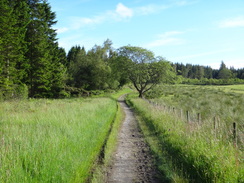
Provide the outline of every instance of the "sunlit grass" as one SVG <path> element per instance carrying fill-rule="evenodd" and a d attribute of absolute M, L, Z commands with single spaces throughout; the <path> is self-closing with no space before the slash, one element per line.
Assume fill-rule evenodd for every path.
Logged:
<path fill-rule="evenodd" d="M 166 152 L 169 160 L 181 172 L 188 178 L 189 182 L 242 182 L 244 179 L 244 164 L 242 159 L 243 155 L 243 152 L 235 148 L 232 143 L 227 142 L 216 139 L 215 135 L 215 131 L 209 123 L 206 123 L 202 126 L 191 124 L 189 124 L 164 110 L 164 106 L 153 105 L 141 99 L 130 99 L 131 103 L 138 113 L 142 118 L 151 131 L 150 135 L 158 139 L 161 149 Z"/>
<path fill-rule="evenodd" d="M 196 122 L 198 113 L 201 115 L 201 122 L 207 121 L 212 122 L 212 126 L 214 126 L 214 118 L 218 124 L 226 129 L 226 134 L 230 132 L 234 122 L 237 124 L 239 136 L 238 137 L 239 144 L 243 147 L 244 120 L 244 106 L 243 108 L 244 100 L 244 94 L 223 91 L 224 88 L 205 86 L 203 86 L 173 85 L 175 86 L 161 86 L 152 91 L 148 95 L 152 101 L 161 105 L 169 107 L 174 107 L 178 113 L 181 109 L 185 115 L 185 111 L 189 111 L 191 120 Z"/>
<path fill-rule="evenodd" d="M 133 103 L 147 124 L 153 126 L 152 130 L 156 132 L 156 138 L 160 139 L 162 144 L 164 144 L 167 152 L 171 156 L 174 163 L 181 169 L 183 168 L 192 178 L 198 181 L 215 182 L 240 182 L 244 181 L 244 156 L 243 152 L 244 144 L 244 110 L 243 106 L 244 102 L 244 95 L 240 93 L 236 93 L 234 89 L 242 90 L 243 85 L 233 86 L 229 88 L 213 86 L 166 85 L 168 86 L 160 86 L 149 92 L 147 95 L 151 102 L 149 105 L 146 101 L 141 101 L 137 99 L 132 100 Z M 233 122 L 237 127 L 234 136 Z M 188 111 L 189 117 L 188 122 L 186 116 L 186 111 Z"/>
<path fill-rule="evenodd" d="M 244 94 L 244 86 L 243 84 L 241 85 L 234 85 L 220 86 L 209 86 L 210 88 L 217 89 L 215 88 L 220 89 L 226 92 L 232 92 Z"/>
<path fill-rule="evenodd" d="M 94 99 L 78 99 L 56 100 L 34 100 L 6 102 L 0 103 L 0 178 L 0 182 L 84 182 L 90 176 L 90 172 L 94 162 L 98 156 L 116 113 L 116 101 L 108 98 L 98 98 Z"/>

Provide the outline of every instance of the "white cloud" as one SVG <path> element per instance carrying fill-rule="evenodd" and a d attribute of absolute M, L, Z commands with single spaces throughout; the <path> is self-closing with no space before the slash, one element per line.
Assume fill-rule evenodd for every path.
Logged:
<path fill-rule="evenodd" d="M 57 32 L 58 34 L 66 32 L 69 30 L 67 27 L 63 27 L 61 28 L 57 28 Z"/>
<path fill-rule="evenodd" d="M 85 26 L 92 25 L 100 24 L 104 22 L 106 18 L 104 15 L 100 15 L 102 16 L 95 16 L 91 18 L 81 17 L 71 17 L 71 24 L 70 29 L 75 30 L 81 29 L 80 28 Z"/>
<path fill-rule="evenodd" d="M 158 12 L 162 10 L 164 10 L 168 8 L 169 8 L 169 6 L 161 5 L 155 5 L 151 4 L 149 5 L 136 8 L 135 9 L 136 14 L 139 15 L 146 15 Z"/>
<path fill-rule="evenodd" d="M 171 45 L 179 45 L 184 43 L 184 40 L 179 38 L 173 37 L 174 36 L 178 35 L 183 34 L 183 32 L 177 31 L 169 31 L 171 32 L 166 32 L 162 34 L 158 35 L 157 34 L 157 39 L 145 45 L 145 46 L 150 48 L 162 46 Z"/>
<path fill-rule="evenodd" d="M 104 12 L 99 15 L 91 17 L 70 17 L 71 21 L 70 19 L 71 24 L 69 28 L 69 30 L 76 30 L 82 28 L 80 27 L 95 25 L 110 21 L 116 21 L 118 22 L 126 20 L 133 17 L 134 16 L 140 16 L 147 15 L 159 12 L 165 9 L 172 8 L 170 7 L 177 6 L 182 6 L 188 3 L 185 2 L 187 1 L 177 1 L 177 4 L 166 5 L 154 4 L 150 4 L 145 6 L 132 8 L 128 7 L 121 3 L 118 3 L 114 10 L 109 10 Z M 62 33 L 68 31 L 68 29 L 60 29 L 60 33 Z"/>
<path fill-rule="evenodd" d="M 233 18 L 227 19 L 219 23 L 219 27 L 224 28 L 229 28 L 240 27 L 244 27 L 244 17 L 237 17 Z"/>
<path fill-rule="evenodd" d="M 97 16 L 89 17 L 71 17 L 71 25 L 70 29 L 76 30 L 82 28 L 80 27 L 95 25 L 103 23 L 107 21 L 113 20 L 114 21 L 121 21 L 125 19 L 130 18 L 133 16 L 133 10 L 127 7 L 121 3 L 119 3 L 116 8 L 115 10 L 108 11 L 101 14 Z"/>
<path fill-rule="evenodd" d="M 120 2 L 117 6 L 115 11 L 117 15 L 118 14 L 120 17 L 124 18 L 131 17 L 133 16 L 133 10 L 127 7 L 121 3 Z"/>
<path fill-rule="evenodd" d="M 176 5 L 177 6 L 186 6 L 198 3 L 200 1 L 198 0 L 170 0 L 174 3 L 171 4 L 174 6 Z"/>

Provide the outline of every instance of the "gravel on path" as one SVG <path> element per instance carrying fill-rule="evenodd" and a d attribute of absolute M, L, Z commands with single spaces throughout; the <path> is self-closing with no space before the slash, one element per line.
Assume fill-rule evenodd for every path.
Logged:
<path fill-rule="evenodd" d="M 151 156 L 150 150 L 144 139 L 143 135 L 139 128 L 138 123 L 134 115 L 132 110 L 126 104 L 122 96 L 119 101 L 122 108 L 125 112 L 125 119 L 122 124 L 121 129 L 118 135 L 118 144 L 117 149 L 114 155 L 112 165 L 109 170 L 108 174 L 107 183 L 156 183 L 160 182 L 157 177 L 157 173 L 156 166 L 154 165 L 155 159 L 154 161 L 152 154 Z"/>

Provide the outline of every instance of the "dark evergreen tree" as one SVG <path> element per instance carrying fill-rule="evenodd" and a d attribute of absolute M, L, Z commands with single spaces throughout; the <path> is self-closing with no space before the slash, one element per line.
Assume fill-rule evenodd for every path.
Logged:
<path fill-rule="evenodd" d="M 80 46 L 73 46 L 69 51 L 67 56 L 67 60 L 66 67 L 69 68 L 70 66 L 70 64 L 71 62 L 75 62 L 76 58 L 77 58 L 77 54 L 80 52 L 81 48 Z M 85 52 L 85 48 L 83 47 L 82 48 Z"/>
<path fill-rule="evenodd" d="M 14 63 L 11 57 L 12 57 L 11 52 L 12 48 L 14 45 L 14 40 L 12 40 L 12 36 L 15 30 L 14 29 L 14 25 L 16 20 L 13 19 L 12 14 L 13 9 L 9 6 L 9 4 L 7 0 L 2 0 L 0 3 L 0 10 L 1 14 L 0 19 L 0 70 L 0 81 L 1 93 L 4 95 L 8 93 L 12 88 L 13 82 L 12 74 L 14 70 Z"/>
<path fill-rule="evenodd" d="M 210 79 L 213 78 L 213 71 L 211 67 L 207 66 L 208 67 L 204 67 L 204 78 Z"/>
<path fill-rule="evenodd" d="M 226 66 L 222 60 L 221 64 L 218 74 L 218 79 L 230 79 L 232 77 L 232 73 L 231 70 L 229 70 Z"/>
<path fill-rule="evenodd" d="M 29 66 L 25 56 L 26 53 L 28 48 L 27 41 L 26 43 L 25 39 L 27 28 L 28 23 L 29 25 L 30 19 L 29 8 L 27 4 L 26 0 L 16 0 L 11 2 L 14 10 L 14 13 L 17 19 L 16 25 L 14 26 L 18 27 L 19 30 L 18 31 L 19 44 L 17 48 L 18 50 L 19 55 L 18 58 L 19 58 L 16 64 L 16 68 L 18 73 L 18 78 L 20 83 L 25 83 L 25 81 L 27 77 L 27 70 Z"/>
<path fill-rule="evenodd" d="M 26 26 L 28 22 L 28 14 L 26 14 L 27 4 L 21 1 L 14 1 L 2 0 L 0 3 L 0 10 L 1 14 L 0 19 L 0 62 L 0 88 L 4 96 L 8 98 L 11 97 L 15 97 L 16 93 L 16 89 L 21 85 L 21 80 L 25 73 L 21 66 L 25 61 L 24 53 L 26 52 L 26 44 L 24 40 L 26 30 Z"/>
<path fill-rule="evenodd" d="M 28 43 L 28 50 L 26 56 L 28 60 L 30 66 L 28 70 L 28 78 L 27 83 L 30 89 L 30 97 L 50 97 L 57 96 L 64 86 L 63 85 L 64 73 L 63 75 L 64 68 L 61 63 L 58 56 L 60 52 L 58 48 L 56 37 L 56 33 L 52 26 L 56 23 L 55 18 L 55 13 L 51 11 L 51 7 L 46 1 L 36 0 L 28 0 L 28 4 L 30 9 L 30 22 L 27 28 L 26 40 Z"/>

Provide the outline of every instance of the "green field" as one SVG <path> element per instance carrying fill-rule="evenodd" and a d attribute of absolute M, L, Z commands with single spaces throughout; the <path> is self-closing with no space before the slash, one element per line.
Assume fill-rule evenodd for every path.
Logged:
<path fill-rule="evenodd" d="M 88 180 L 95 182 L 101 182 L 104 178 L 106 167 L 110 163 L 110 159 L 116 145 L 119 126 L 122 118 L 122 113 L 115 100 L 124 93 L 130 93 L 129 89 L 107 97 L 67 99 L 57 100 L 35 99 L 0 102 L 0 182 L 84 182 Z M 147 94 L 150 101 L 131 96 L 128 101 L 135 109 L 139 116 L 141 128 L 152 150 L 158 158 L 158 166 L 163 175 L 176 182 L 244 182 L 244 143 L 243 138 L 244 120 L 244 94 L 236 93 L 234 89 L 242 90 L 242 86 L 223 87 L 178 85 L 169 85 L 156 88 Z M 103 164 L 99 166 L 98 159 L 102 149 L 104 151 Z M 233 122 L 237 124 L 236 138 L 233 137 Z M 186 111 L 189 111 L 189 119 L 186 118 Z M 95 167 L 97 169 L 91 178 Z"/>
<path fill-rule="evenodd" d="M 16 182 L 84 182 L 89 177 L 95 161 L 98 157 L 116 114 L 117 108 L 116 101 L 110 98 L 96 98 L 92 99 L 81 99 L 49 100 L 45 99 L 33 100 L 4 102 L 0 103 L 0 178 L 0 182 L 7 182 L 11 183 Z"/>
<path fill-rule="evenodd" d="M 244 85 L 228 85 L 226 86 L 210 86 L 210 88 L 224 90 L 222 91 L 228 92 L 232 92 L 244 94 Z"/>
<path fill-rule="evenodd" d="M 131 104 L 135 109 L 142 120 L 147 129 L 144 133 L 150 138 L 155 137 L 158 141 L 158 145 L 151 144 L 151 147 L 154 148 L 155 154 L 163 150 L 163 154 L 167 156 L 169 161 L 171 161 L 173 168 L 178 169 L 179 174 L 183 175 L 191 182 L 244 182 L 244 155 L 243 151 L 244 143 L 243 139 L 244 125 L 244 95 L 239 93 L 234 92 L 233 88 L 239 89 L 243 86 L 232 86 L 232 88 L 203 86 L 175 85 L 164 85 L 156 88 L 146 95 L 151 101 L 133 98 L 129 100 Z M 234 122 L 237 127 L 235 133 L 233 127 Z M 164 168 L 159 163 L 159 167 L 164 171 Z M 162 148 L 158 150 L 157 146 Z"/>

